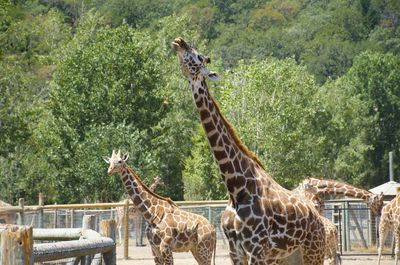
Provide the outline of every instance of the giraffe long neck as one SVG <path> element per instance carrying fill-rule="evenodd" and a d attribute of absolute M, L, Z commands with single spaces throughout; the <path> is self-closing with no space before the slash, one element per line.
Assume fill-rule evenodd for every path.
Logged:
<path fill-rule="evenodd" d="M 121 178 L 126 190 L 130 197 L 135 207 L 142 215 L 148 223 L 158 223 L 162 218 L 165 212 L 171 210 L 175 205 L 170 199 L 164 198 L 154 193 L 145 185 L 134 171 L 130 167 L 126 166 L 124 170 L 121 174 Z"/>
<path fill-rule="evenodd" d="M 317 188 L 317 193 L 321 195 L 344 195 L 350 197 L 358 198 L 363 200 L 368 201 L 373 194 L 367 191 L 353 186 L 349 184 L 332 180 L 324 180 L 312 178 L 309 178 L 310 184 L 316 188 Z"/>
<path fill-rule="evenodd" d="M 256 178 L 256 171 L 262 169 L 261 163 L 255 157 L 239 140 L 234 133 L 232 128 L 222 115 L 217 105 L 209 93 L 204 77 L 199 76 L 190 80 L 190 84 L 196 106 L 200 115 L 201 122 L 203 126 L 214 156 L 229 193 L 234 196 L 241 192 L 246 192 L 245 186 L 249 184 L 253 186 L 255 185 L 253 180 Z M 256 192 L 247 189 L 249 195 Z"/>

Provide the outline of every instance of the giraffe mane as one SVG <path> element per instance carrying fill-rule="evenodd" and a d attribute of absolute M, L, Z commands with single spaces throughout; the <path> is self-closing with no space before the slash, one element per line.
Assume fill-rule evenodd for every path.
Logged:
<path fill-rule="evenodd" d="M 174 206 L 178 206 L 168 197 L 163 197 L 150 190 L 144 183 L 141 179 L 138 173 L 131 168 L 131 167 L 127 165 L 128 171 L 130 171 L 132 174 L 143 188 L 144 188 L 145 191 L 149 193 L 153 196 L 161 200 L 165 201 L 171 205 Z"/>
<path fill-rule="evenodd" d="M 263 165 L 256 155 L 245 146 L 237 135 L 235 131 L 235 130 L 231 124 L 222 114 L 220 110 L 220 108 L 218 104 L 213 97 L 209 94 L 210 97 L 216 109 L 216 110 L 220 115 L 224 124 L 228 130 L 229 133 L 233 139 L 235 143 L 239 148 L 241 150 L 250 158 L 258 164 L 261 168 L 265 170 L 264 166 Z"/>

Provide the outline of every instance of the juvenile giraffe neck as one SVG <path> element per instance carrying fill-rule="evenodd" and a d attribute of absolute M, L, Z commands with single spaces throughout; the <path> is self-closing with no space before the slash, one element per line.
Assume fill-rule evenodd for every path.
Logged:
<path fill-rule="evenodd" d="M 234 196 L 239 195 L 244 192 L 250 195 L 255 193 L 255 190 L 244 189 L 244 187 L 250 185 L 255 189 L 256 170 L 262 169 L 262 165 L 258 160 L 240 141 L 234 133 L 232 128 L 222 115 L 217 105 L 212 97 L 209 93 L 204 77 L 200 75 L 195 78 L 189 80 L 190 86 L 192 90 L 194 100 L 200 115 L 201 122 L 205 131 L 213 153 L 229 193 Z"/>
<path fill-rule="evenodd" d="M 312 178 L 309 178 L 309 183 L 316 188 L 317 188 L 317 193 L 320 195 L 343 195 L 351 197 L 363 199 L 363 200 L 368 201 L 373 194 L 365 190 L 356 187 L 349 184 L 332 180 L 324 180 Z"/>
<path fill-rule="evenodd" d="M 175 207 L 175 205 L 169 198 L 165 198 L 158 195 L 154 193 L 143 183 L 135 171 L 128 166 L 126 166 L 124 170 L 120 173 L 123 184 L 131 199 L 135 207 L 142 215 L 148 223 L 153 224 L 153 223 L 157 224 L 162 218 L 164 214 L 165 210 L 171 209 Z"/>

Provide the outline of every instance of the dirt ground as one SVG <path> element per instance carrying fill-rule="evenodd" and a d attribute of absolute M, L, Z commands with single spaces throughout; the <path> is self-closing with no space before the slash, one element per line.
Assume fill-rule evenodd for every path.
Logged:
<path fill-rule="evenodd" d="M 129 246 L 129 259 L 127 260 L 123 259 L 124 253 L 123 246 L 117 246 L 117 264 L 120 265 L 155 265 L 154 261 L 152 257 L 151 251 L 149 246 L 141 247 Z M 342 265 L 354 265 L 358 264 L 367 265 L 377 265 L 377 256 L 373 255 L 371 256 L 342 256 Z M 230 259 L 229 259 L 227 246 L 217 244 L 217 252 L 215 264 L 218 265 L 231 265 Z M 174 253 L 174 265 L 197 265 L 197 263 L 192 256 L 191 253 Z M 389 256 L 383 256 L 381 263 L 381 265 L 394 265 L 394 260 Z M 327 262 L 324 263 L 327 265 Z"/>

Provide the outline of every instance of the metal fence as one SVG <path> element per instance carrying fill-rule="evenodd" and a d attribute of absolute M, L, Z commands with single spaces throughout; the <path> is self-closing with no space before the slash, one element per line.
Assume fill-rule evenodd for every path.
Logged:
<path fill-rule="evenodd" d="M 379 224 L 379 218 L 372 216 L 367 206 L 363 201 L 357 200 L 330 200 L 325 202 L 325 216 L 337 226 L 339 234 L 339 249 L 343 255 L 376 255 L 378 238 L 377 232 L 377 228 Z M 116 214 L 115 208 L 109 208 L 89 209 L 79 208 L 69 209 L 67 207 L 60 209 L 52 209 L 50 210 L 45 208 L 40 219 L 37 212 L 27 212 L 24 214 L 23 223 L 35 227 L 50 228 L 76 228 L 81 226 L 83 215 L 95 215 L 97 219 L 97 224 L 101 220 L 106 219 L 115 218 Z M 218 244 L 227 244 L 220 226 L 220 217 L 226 205 L 226 201 L 209 203 L 205 202 L 191 204 L 186 202 L 180 205 L 181 209 L 203 215 L 216 227 Z M 145 227 L 143 218 L 135 218 L 129 220 L 128 227 L 129 245 L 148 245 L 144 231 Z M 393 237 L 390 233 L 386 240 L 384 253 L 388 254 L 392 253 L 393 243 Z M 122 229 L 122 232 L 126 230 Z"/>
<path fill-rule="evenodd" d="M 377 250 L 379 239 L 378 230 L 380 218 L 372 215 L 370 210 L 367 206 L 365 202 L 357 200 L 332 200 L 325 202 L 325 216 L 337 226 L 339 237 L 339 244 L 338 248 L 342 255 L 377 255 Z M 393 235 L 391 231 L 385 241 L 384 249 L 383 253 L 392 255 L 393 251 Z"/>

